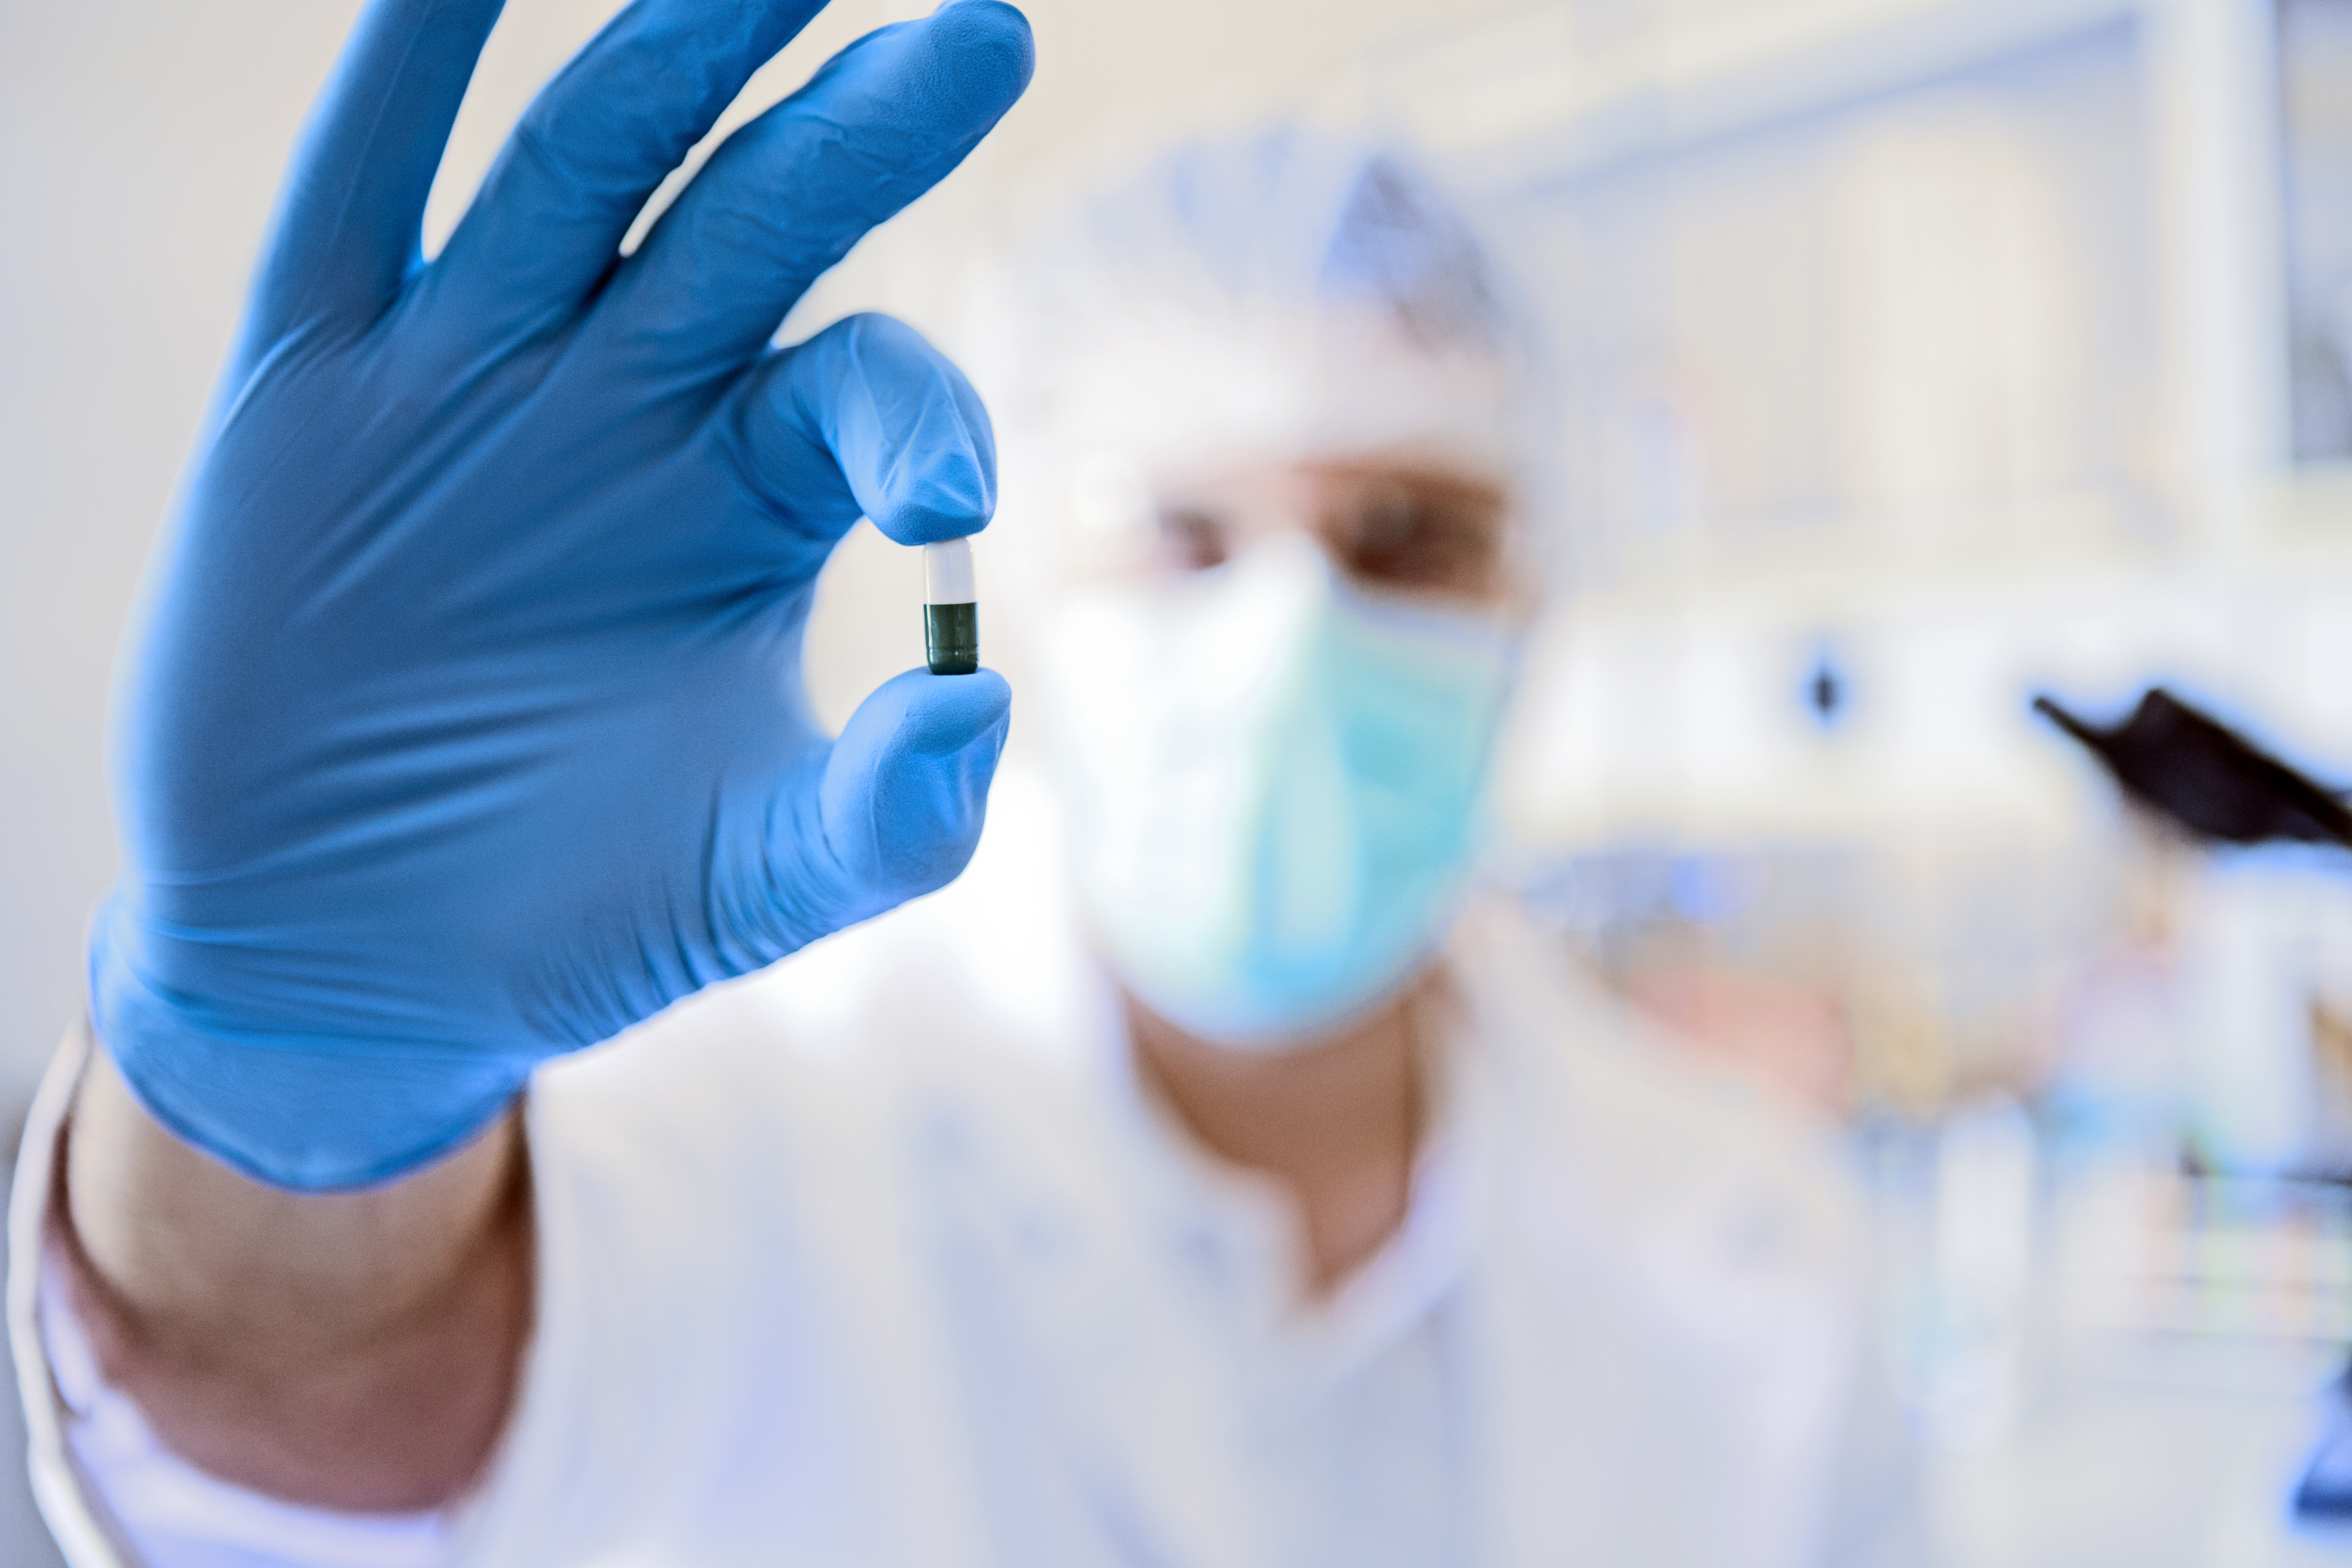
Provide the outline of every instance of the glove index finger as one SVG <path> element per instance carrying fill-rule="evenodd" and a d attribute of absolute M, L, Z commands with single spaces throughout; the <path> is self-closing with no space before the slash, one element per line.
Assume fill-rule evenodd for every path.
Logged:
<path fill-rule="evenodd" d="M 502 8 L 502 0 L 373 0 L 353 27 L 331 78 L 315 103 L 287 174 L 246 326 L 245 356 L 302 320 L 327 310 L 371 314 L 390 300 L 418 258 L 425 204 L 481 49 Z"/>
<path fill-rule="evenodd" d="M 996 506 L 997 479 L 992 428 L 977 395 L 961 373 L 913 329 L 887 316 L 862 313 L 835 323 L 808 341 L 773 354 L 758 373 L 735 410 L 735 447 L 749 482 L 827 546 L 864 515 L 898 543 L 914 545 L 968 535 L 986 526 Z"/>
<path fill-rule="evenodd" d="M 823 0 L 758 0 L 721 6 L 701 0 L 645 0 L 624 9 L 532 100 L 436 268 L 446 303 L 470 341 L 494 340 L 573 312 L 617 262 L 620 242 L 653 192 L 709 131 L 749 79 L 823 8 Z"/>
<path fill-rule="evenodd" d="M 1024 91 L 1034 67 L 1034 45 L 1024 17 L 1001 0 L 954 0 L 927 20 L 887 26 L 846 47 L 802 89 L 725 141 L 618 270 L 594 307 L 594 340 L 618 372 L 683 382 L 733 377 L 758 353 L 811 283 L 842 259 L 859 240 L 950 173 Z"/>

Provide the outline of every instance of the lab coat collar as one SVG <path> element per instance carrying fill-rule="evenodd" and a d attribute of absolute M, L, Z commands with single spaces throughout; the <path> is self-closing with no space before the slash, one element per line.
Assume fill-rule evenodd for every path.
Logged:
<path fill-rule="evenodd" d="M 1432 1010 L 1444 1024 L 1427 1060 L 1429 1121 L 1415 1157 L 1407 1211 L 1400 1228 L 1372 1258 L 1320 1300 L 1307 1296 L 1302 1222 L 1294 1199 L 1270 1178 L 1223 1161 L 1200 1144 L 1139 1072 L 1123 1024 L 1103 1032 L 1089 1052 L 1091 1075 L 1152 1218 L 1174 1254 L 1196 1264 L 1202 1289 L 1223 1294 L 1265 1390 L 1275 1385 L 1299 1401 L 1316 1398 L 1415 1331 L 1457 1288 L 1478 1247 L 1481 1177 L 1476 1160 L 1483 1142 L 1464 1121 L 1476 1100 L 1463 1086 L 1468 1045 L 1459 1016 L 1449 1010 Z"/>

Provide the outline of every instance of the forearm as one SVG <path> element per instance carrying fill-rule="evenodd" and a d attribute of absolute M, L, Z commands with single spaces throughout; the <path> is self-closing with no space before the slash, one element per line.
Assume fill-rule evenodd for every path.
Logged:
<path fill-rule="evenodd" d="M 176 1139 L 146 1114 L 102 1049 L 93 1052 L 68 1126 L 54 1257 L 107 1380 L 136 1400 L 164 1444 L 213 1475 L 290 1500 L 355 1511 L 400 1511 L 446 1501 L 479 1473 L 503 1426 L 531 1315 L 529 1169 L 519 1114 L 510 1112 L 455 1154 L 403 1180 L 362 1193 L 297 1194 L 258 1184 Z"/>

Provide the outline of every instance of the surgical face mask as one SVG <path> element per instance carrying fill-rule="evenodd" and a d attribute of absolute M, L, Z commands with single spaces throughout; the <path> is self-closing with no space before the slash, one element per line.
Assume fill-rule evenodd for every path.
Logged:
<path fill-rule="evenodd" d="M 1191 1033 L 1239 1048 L 1276 1048 L 1334 1024 L 1381 998 L 1413 972 L 1442 932 L 1479 846 L 1484 773 L 1510 680 L 1513 638 L 1496 620 L 1360 593 L 1337 581 L 1322 552 L 1302 535 L 1268 537 L 1223 566 L 1171 583 L 1077 594 L 1058 612 L 1045 634 L 1046 689 L 1079 890 L 1114 968 L 1140 1001 Z"/>

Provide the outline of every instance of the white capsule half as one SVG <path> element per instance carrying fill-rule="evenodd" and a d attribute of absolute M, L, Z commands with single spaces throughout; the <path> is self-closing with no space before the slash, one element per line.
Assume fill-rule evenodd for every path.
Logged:
<path fill-rule="evenodd" d="M 925 579 L 925 603 L 929 605 L 976 604 L 973 556 L 969 537 L 962 537 L 922 546 Z"/>

